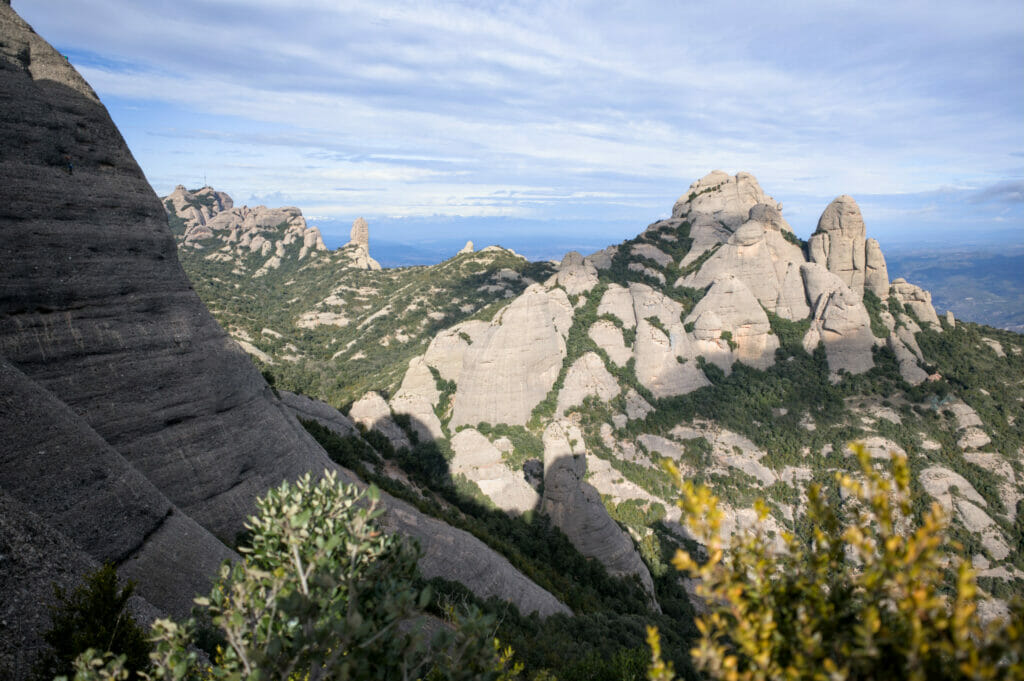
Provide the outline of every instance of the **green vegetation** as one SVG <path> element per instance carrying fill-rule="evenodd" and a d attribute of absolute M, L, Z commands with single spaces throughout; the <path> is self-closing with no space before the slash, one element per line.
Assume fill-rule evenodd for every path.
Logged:
<path fill-rule="evenodd" d="M 55 603 L 50 606 L 51 627 L 42 637 L 50 647 L 37 662 L 34 669 L 34 679 L 53 679 L 55 675 L 71 675 L 74 671 L 73 665 L 76 658 L 90 649 L 106 650 L 123 658 L 122 666 L 132 679 L 138 678 L 138 673 L 148 669 L 151 646 L 147 640 L 146 633 L 136 622 L 128 610 L 128 602 L 134 591 L 134 583 L 128 582 L 119 586 L 116 568 L 109 562 L 85 576 L 84 582 L 70 593 L 55 585 Z"/>
<path fill-rule="evenodd" d="M 1017 679 L 1024 675 L 1024 601 L 1013 605 L 1009 619 L 982 626 L 978 611 L 979 596 L 973 571 L 965 560 L 948 565 L 951 543 L 944 536 L 945 520 L 938 504 L 933 505 L 917 528 L 900 528 L 900 517 L 911 515 L 910 470 L 905 457 L 893 457 L 888 475 L 875 470 L 863 445 L 854 445 L 860 466 L 860 481 L 842 472 L 834 480 L 856 504 L 828 505 L 819 486 L 809 488 L 806 533 L 786 534 L 782 551 L 771 548 L 763 530 L 724 541 L 720 534 L 722 514 L 710 490 L 683 481 L 677 469 L 667 464 L 682 494 L 680 504 L 690 530 L 706 544 L 706 555 L 698 561 L 682 550 L 672 559 L 676 568 L 701 581 L 697 591 L 711 606 L 710 613 L 698 618 L 702 637 L 693 652 L 694 663 L 708 678 L 729 680 L 784 679 Z M 664 681 L 674 678 L 670 666 L 661 662 L 658 632 L 651 628 L 649 638 L 654 655 L 649 678 Z M 757 509 L 763 520 L 768 508 L 761 502 Z"/>

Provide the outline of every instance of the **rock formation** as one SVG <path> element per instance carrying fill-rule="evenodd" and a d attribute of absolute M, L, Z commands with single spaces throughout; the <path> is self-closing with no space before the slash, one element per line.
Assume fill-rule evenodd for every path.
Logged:
<path fill-rule="evenodd" d="M 466 254 L 474 252 L 474 245 L 472 240 L 468 240 L 464 246 L 457 254 L 458 255 Z"/>
<path fill-rule="evenodd" d="M 806 350 L 811 353 L 819 342 L 823 343 L 827 354 L 830 371 L 835 372 L 842 370 L 855 374 L 867 371 L 875 365 L 871 350 L 876 342 L 870 327 L 870 318 L 860 296 L 847 286 L 840 278 L 817 263 L 806 263 L 801 269 L 812 311 L 812 324 L 803 341 Z"/>
<path fill-rule="evenodd" d="M 534 510 L 539 506 L 540 498 L 535 489 L 526 481 L 523 471 L 514 471 L 503 462 L 501 452 L 484 436 L 473 428 L 466 428 L 455 434 L 450 441 L 454 456 L 451 463 L 451 475 L 463 475 L 478 486 L 483 493 L 494 502 L 497 507 L 510 512 L 519 513 Z"/>
<path fill-rule="evenodd" d="M 807 242 L 811 261 L 822 265 L 835 274 L 854 292 L 862 295 L 865 289 L 872 291 L 880 298 L 886 299 L 889 289 L 888 275 L 885 261 L 877 241 L 866 239 L 866 229 L 859 207 L 854 199 L 846 194 L 836 198 L 825 210 L 819 220 L 817 229 Z"/>
<path fill-rule="evenodd" d="M 412 428 L 416 431 L 421 441 L 435 440 L 444 436 L 440 420 L 434 410 L 440 396 L 435 380 L 429 369 L 429 365 L 420 356 L 411 360 L 400 388 L 390 402 L 391 409 L 396 414 L 409 415 Z"/>
<path fill-rule="evenodd" d="M 756 368 L 764 369 L 775 363 L 775 351 L 779 346 L 779 341 L 772 333 L 767 316 L 755 297 L 740 279 L 730 274 L 716 280 L 702 299 L 687 316 L 686 321 L 694 323 L 695 353 L 715 362 L 728 373 L 731 369 L 732 362 L 737 360 Z"/>
<path fill-rule="evenodd" d="M 937 314 L 932 305 L 930 292 L 908 282 L 902 278 L 898 278 L 892 281 L 890 291 L 893 297 L 900 303 L 905 306 L 922 322 L 929 325 L 936 330 L 942 330 Z"/>
<path fill-rule="evenodd" d="M 566 353 L 565 336 L 571 323 L 572 309 L 563 290 L 557 289 L 548 291 L 538 284 L 530 287 L 497 315 L 485 332 L 466 349 L 458 378 L 450 428 L 485 423 L 525 424 L 534 408 L 545 397 L 559 375 L 562 361 Z"/>
<path fill-rule="evenodd" d="M 367 393 L 353 404 L 349 412 L 349 416 L 353 422 L 369 430 L 375 430 L 384 435 L 396 450 L 411 448 L 411 443 L 405 432 L 392 420 L 391 411 L 387 403 L 379 393 L 371 391 Z"/>
<path fill-rule="evenodd" d="M 556 278 L 557 283 L 564 288 L 568 295 L 577 295 L 589 291 L 598 283 L 597 270 L 591 263 L 585 261 L 582 255 L 574 251 L 566 253 L 561 262 Z"/>
<path fill-rule="evenodd" d="M 550 423 L 544 434 L 544 486 L 543 507 L 556 526 L 560 528 L 583 555 L 598 559 L 612 575 L 636 575 L 647 592 L 653 596 L 653 581 L 631 539 L 609 516 L 596 490 L 584 480 L 586 471 L 586 453 L 582 445 L 583 437 L 578 428 L 565 421 Z"/>
<path fill-rule="evenodd" d="M 0 5 L 0 133 L 5 141 L 0 156 L 0 229 L 7 238 L 0 250 L 0 431 L 4 443 L 0 457 L 0 485 L 5 499 L 48 528 L 43 534 L 89 558 L 75 561 L 68 551 L 68 567 L 112 559 L 122 575 L 138 581 L 138 594 L 161 611 L 178 616 L 188 614 L 194 594 L 205 592 L 220 560 L 234 555 L 230 549 L 257 496 L 286 479 L 334 466 L 277 397 L 249 359 L 208 314 L 180 267 L 165 211 L 94 92 L 57 51 L 45 43 L 6 5 Z M 392 499 L 386 522 L 421 539 L 424 571 L 462 580 L 483 596 L 496 595 L 548 613 L 567 610 L 478 541 Z M 37 645 L 39 633 L 30 616 L 0 629 L 1 651 L 16 637 L 27 646 Z M 0 603 L 24 602 L 21 587 L 0 579 Z"/>
<path fill-rule="evenodd" d="M 617 381 L 608 371 L 599 355 L 593 352 L 588 352 L 575 361 L 567 372 L 562 389 L 557 397 L 556 414 L 561 416 L 566 409 L 582 404 L 585 398 L 589 396 L 597 397 L 601 402 L 607 402 L 620 393 L 620 389 Z"/>

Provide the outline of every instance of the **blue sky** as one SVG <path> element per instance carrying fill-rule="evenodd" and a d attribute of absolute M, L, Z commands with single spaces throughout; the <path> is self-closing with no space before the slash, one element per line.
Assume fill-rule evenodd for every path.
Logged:
<path fill-rule="evenodd" d="M 829 200 L 845 192 L 859 200 L 871 235 L 891 244 L 1002 239 L 1024 244 L 1024 2 L 866 2 L 534 2 L 246 1 L 14 0 L 14 8 L 75 64 L 104 100 L 155 190 L 165 195 L 178 183 L 197 188 L 206 180 L 244 204 L 297 205 L 335 241 L 354 216 L 368 217 L 374 239 L 471 238 L 479 245 L 512 240 L 509 231 L 532 225 L 530 238 L 568 244 L 614 243 L 666 214 L 691 182 L 713 169 L 751 172 L 778 201 L 798 234 L 808 236 Z"/>

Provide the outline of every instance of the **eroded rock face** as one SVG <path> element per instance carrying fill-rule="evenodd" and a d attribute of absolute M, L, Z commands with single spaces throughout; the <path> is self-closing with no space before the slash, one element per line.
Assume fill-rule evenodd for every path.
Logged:
<path fill-rule="evenodd" d="M 606 352 L 613 363 L 620 367 L 625 367 L 632 355 L 632 351 L 626 347 L 622 331 L 613 322 L 606 320 L 597 320 L 588 331 L 588 334 L 600 348 Z"/>
<path fill-rule="evenodd" d="M 595 396 L 603 402 L 607 402 L 620 393 L 620 389 L 616 380 L 608 371 L 599 355 L 593 352 L 588 352 L 575 361 L 567 372 L 562 389 L 559 393 L 557 401 L 556 414 L 561 415 L 569 408 L 581 405 L 587 396 Z"/>
<path fill-rule="evenodd" d="M 693 288 L 705 288 L 716 280 L 726 276 L 733 276 L 741 280 L 766 309 L 791 319 L 806 318 L 808 310 L 795 270 L 804 260 L 801 248 L 783 238 L 781 229 L 774 223 L 750 219 L 737 228 L 698 270 L 680 278 L 675 285 Z M 757 204 L 751 213 L 772 219 L 770 207 Z"/>
<path fill-rule="evenodd" d="M 685 321 L 694 323 L 694 352 L 718 364 L 728 373 L 734 361 L 740 361 L 756 368 L 764 369 L 774 364 L 775 351 L 779 346 L 778 338 L 772 334 L 768 318 L 758 301 L 742 281 L 735 276 L 727 275 L 715 281 L 708 291 L 687 317 Z M 735 345 L 735 351 L 729 343 L 730 339 Z M 723 338 L 723 334 L 728 334 L 728 338 Z"/>
<path fill-rule="evenodd" d="M 390 407 L 379 393 L 371 391 L 352 404 L 349 414 L 350 419 L 355 423 L 362 426 L 368 430 L 376 430 L 385 436 L 396 450 L 411 448 L 411 444 L 406 434 L 392 419 Z"/>
<path fill-rule="evenodd" d="M 411 425 L 418 435 L 421 441 L 431 441 L 444 436 L 441 422 L 434 410 L 440 396 L 435 380 L 423 358 L 418 357 L 411 360 L 399 390 L 392 399 L 390 405 L 394 414 L 405 414 L 409 416 Z"/>
<path fill-rule="evenodd" d="M 562 290 L 546 291 L 540 284 L 532 286 L 499 313 L 489 326 L 465 351 L 462 368 L 459 374 L 450 427 L 455 428 L 460 425 L 475 425 L 480 422 L 525 425 L 534 407 L 545 397 L 557 378 L 566 352 L 564 338 L 571 324 L 572 310 Z"/>
<path fill-rule="evenodd" d="M 862 295 L 865 289 L 870 290 L 884 300 L 888 296 L 889 286 L 887 268 L 880 248 L 876 239 L 867 240 L 864 222 L 856 201 L 847 194 L 836 198 L 825 210 L 819 220 L 816 232 L 811 237 L 808 244 L 811 261 L 822 265 L 835 274 L 855 293 Z"/>
<path fill-rule="evenodd" d="M 812 320 L 810 328 L 803 340 L 804 347 L 811 353 L 820 341 L 825 347 L 830 371 L 835 372 L 842 370 L 855 374 L 870 370 L 874 365 L 871 350 L 875 342 L 870 326 L 870 319 L 859 295 L 854 292 L 837 276 L 816 263 L 806 263 L 801 269 L 812 311 Z"/>
<path fill-rule="evenodd" d="M 563 258 L 556 276 L 557 283 L 563 287 L 568 295 L 578 295 L 589 291 L 598 283 L 597 270 L 593 264 L 584 260 L 583 256 L 577 252 L 571 250 Z"/>
<path fill-rule="evenodd" d="M 95 94 L 66 61 L 5 5 L 0 8 L 0 130 L 0 231 L 7 237 L 0 251 L 0 352 L 7 364 L 0 486 L 93 559 L 117 561 L 122 573 L 138 578 L 140 594 L 167 613 L 186 614 L 193 593 L 204 591 L 218 561 L 232 553 L 218 540 L 233 541 L 256 497 L 284 479 L 330 465 L 325 455 L 275 398 L 246 355 L 224 333 L 202 305 L 180 267 L 164 209 Z M 53 479 L 37 489 L 23 476 L 32 454 L 48 453 L 30 475 L 44 481 L 42 471 L 55 466 Z"/>
<path fill-rule="evenodd" d="M 767 204 L 779 207 L 777 203 L 765 194 L 754 177 L 748 173 L 742 172 L 733 177 L 722 171 L 715 170 L 691 185 L 687 193 L 680 197 L 673 208 L 672 218 L 687 218 L 700 214 L 708 215 L 732 232 L 748 219 L 750 209 L 757 204 Z"/>
<path fill-rule="evenodd" d="M 366 220 L 362 217 L 357 217 L 353 222 L 350 232 L 350 239 L 349 243 L 353 245 L 360 246 L 368 250 L 369 242 L 369 228 Z"/>
<path fill-rule="evenodd" d="M 931 326 L 936 330 L 941 331 L 941 325 L 931 301 L 931 293 L 901 278 L 897 278 L 891 282 L 890 292 L 900 303 L 908 307 L 920 321 Z"/>
<path fill-rule="evenodd" d="M 451 439 L 451 445 L 454 455 L 451 464 L 452 475 L 463 475 L 468 479 L 476 483 L 484 494 L 503 510 L 518 513 L 537 509 L 540 504 L 540 498 L 536 491 L 526 480 L 523 471 L 514 471 L 503 462 L 501 451 L 483 435 L 473 428 L 466 428 L 455 434 Z"/>
<path fill-rule="evenodd" d="M 653 581 L 631 539 L 609 516 L 596 490 L 584 480 L 586 472 L 586 453 L 582 444 L 583 436 L 577 427 L 565 421 L 551 423 L 544 432 L 544 487 L 543 508 L 556 526 L 560 528 L 583 555 L 597 559 L 612 575 L 637 575 L 648 594 L 654 594 Z"/>

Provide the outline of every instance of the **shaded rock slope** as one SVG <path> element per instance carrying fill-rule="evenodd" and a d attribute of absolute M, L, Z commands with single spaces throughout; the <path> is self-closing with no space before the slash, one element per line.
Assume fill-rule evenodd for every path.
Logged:
<path fill-rule="evenodd" d="M 113 560 L 122 575 L 138 581 L 138 594 L 156 609 L 176 615 L 186 614 L 196 593 L 205 591 L 219 561 L 234 556 L 231 547 L 258 495 L 285 479 L 335 466 L 268 385 L 248 357 L 208 313 L 179 264 L 166 213 L 91 87 L 6 4 L 0 6 L 0 169 L 0 347 L 0 501 L 20 517 L 3 518 L 3 545 L 15 547 L 40 536 L 38 547 L 19 553 L 18 571 L 35 575 L 27 584 L 8 577 L 6 561 L 0 591 L 4 612 L 39 612 L 42 582 L 59 572 L 62 584 L 89 565 Z M 425 516 L 402 502 L 389 498 L 388 526 L 416 537 L 424 548 L 423 573 L 458 580 L 485 597 L 496 596 L 544 614 L 567 609 L 474 537 Z M 5 618 L 0 633 L 0 673 L 24 673 L 15 651 L 38 647 L 41 619 L 33 614 Z M 303 226 L 301 241 L 310 250 L 323 247 Z M 207 195 L 231 211 L 227 197 Z"/>

